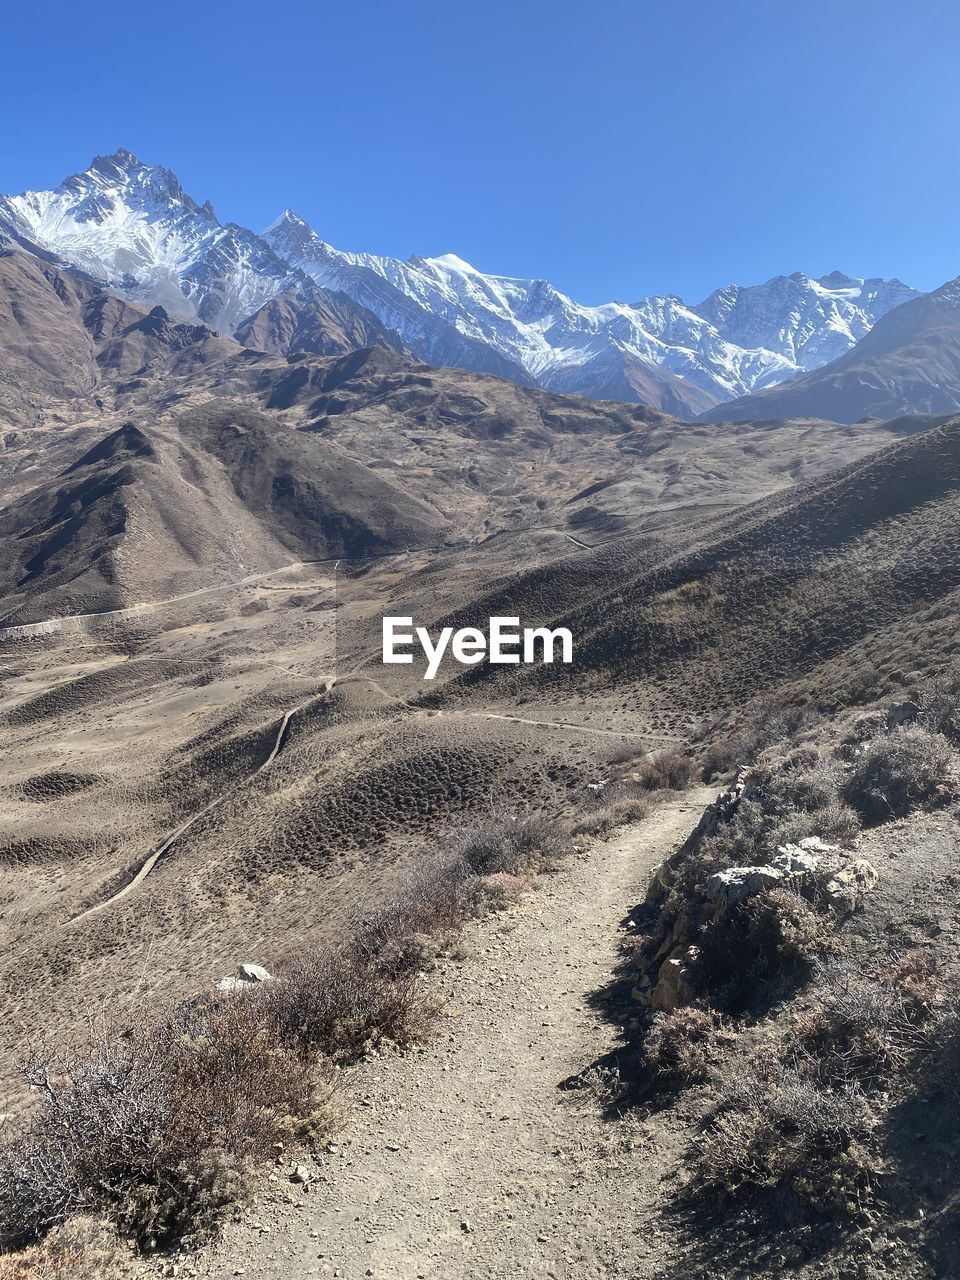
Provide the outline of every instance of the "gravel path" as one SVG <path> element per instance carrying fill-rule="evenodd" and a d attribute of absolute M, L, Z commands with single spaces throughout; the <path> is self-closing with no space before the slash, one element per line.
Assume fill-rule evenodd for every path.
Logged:
<path fill-rule="evenodd" d="M 497 916 L 466 930 L 467 960 L 443 962 L 435 980 L 449 1000 L 451 1017 L 433 1044 L 421 1052 L 370 1059 L 355 1073 L 352 1090 L 357 1102 L 346 1128 L 328 1153 L 306 1163 L 314 1179 L 306 1191 L 288 1181 L 289 1165 L 278 1171 L 269 1196 L 229 1229 L 219 1246 L 178 1268 L 179 1275 L 240 1276 L 285 1280 L 309 1276 L 372 1277 L 395 1280 L 488 1280 L 525 1276 L 580 1280 L 586 1277 L 656 1277 L 663 1269 L 662 1244 L 652 1221 L 664 1169 L 671 1166 L 660 1149 L 656 1164 L 643 1153 L 647 1133 L 642 1122 L 604 1122 L 591 1095 L 558 1090 L 557 1084 L 615 1046 L 618 1033 L 591 1007 L 590 996 L 610 981 L 616 957 L 619 925 L 627 908 L 641 897 L 649 871 L 685 837 L 714 793 L 702 788 L 656 809 L 650 818 L 575 856 L 559 874 L 544 879 L 517 914 Z"/>

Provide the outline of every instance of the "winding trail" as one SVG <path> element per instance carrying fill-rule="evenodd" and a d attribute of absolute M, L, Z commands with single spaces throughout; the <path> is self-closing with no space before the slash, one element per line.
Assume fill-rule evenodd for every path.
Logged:
<path fill-rule="evenodd" d="M 599 728 L 568 722 L 537 719 L 483 709 L 474 710 L 462 709 L 439 711 L 421 708 L 392 692 L 371 677 L 358 674 L 354 671 L 334 682 L 342 684 L 352 681 L 360 681 L 368 684 L 384 697 L 413 712 L 422 715 L 439 715 L 451 718 L 458 716 L 502 721 L 626 740 L 634 740 L 638 742 L 654 741 L 666 743 L 681 743 L 686 740 L 678 736 Z"/>
<path fill-rule="evenodd" d="M 118 609 L 81 614 L 65 615 L 36 622 L 0 627 L 0 639 L 19 639 L 65 632 L 85 630 L 89 624 L 103 619 L 118 620 L 137 617 L 163 607 L 184 601 L 222 593 L 296 569 L 334 562 L 339 566 L 340 560 L 332 556 L 323 560 L 292 562 L 274 570 L 258 572 L 230 582 L 196 589 L 192 591 L 153 601 L 138 603 Z"/>
<path fill-rule="evenodd" d="M 130 880 L 119 890 L 108 898 L 71 918 L 66 924 L 74 924 L 116 904 L 133 892 L 151 873 L 164 855 L 182 836 L 202 818 L 223 803 L 237 787 L 231 787 L 222 792 L 193 814 L 168 835 L 159 846 L 151 852 Z M 303 703 L 286 711 L 283 716 L 269 753 L 263 761 L 244 781 L 243 785 L 272 765 L 282 747 L 292 717 L 305 708 L 309 703 Z"/>
<path fill-rule="evenodd" d="M 597 994 L 607 988 L 616 966 L 620 923 L 627 909 L 642 898 L 651 870 L 685 838 L 714 794 L 701 787 L 658 808 L 649 818 L 576 855 L 555 875 L 544 877 L 518 910 L 468 927 L 464 940 L 471 955 L 462 963 L 446 959 L 432 980 L 450 1004 L 451 1019 L 423 1052 L 368 1059 L 352 1077 L 351 1092 L 359 1104 L 330 1150 L 305 1163 L 313 1178 L 307 1194 L 282 1177 L 262 1188 L 269 1196 L 195 1261 L 198 1275 L 215 1280 L 241 1275 L 262 1280 L 339 1276 L 347 1280 L 528 1280 L 653 1279 L 664 1274 L 672 1245 L 657 1224 L 672 1159 L 687 1137 L 682 1120 L 661 1119 L 655 1140 L 639 1121 L 609 1123 L 590 1092 L 560 1091 L 557 1086 L 618 1046 L 620 1033 L 604 1018 Z"/>

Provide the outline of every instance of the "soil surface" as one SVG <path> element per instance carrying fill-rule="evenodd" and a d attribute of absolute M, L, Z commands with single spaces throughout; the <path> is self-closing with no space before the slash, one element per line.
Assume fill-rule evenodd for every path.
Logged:
<path fill-rule="evenodd" d="M 672 1163 L 664 1149 L 664 1119 L 659 1118 L 657 1162 L 645 1159 L 643 1122 L 606 1122 L 592 1092 L 561 1090 L 559 1084 L 617 1046 L 618 1032 L 595 1008 L 592 997 L 609 983 L 625 908 L 642 896 L 649 873 L 686 836 L 713 793 L 706 787 L 666 803 L 645 820 L 574 856 L 558 874 L 543 878 L 518 912 L 496 916 L 466 930 L 464 962 L 445 960 L 433 977 L 449 1003 L 449 1019 L 433 1043 L 421 1052 L 369 1059 L 354 1074 L 351 1091 L 357 1103 L 343 1133 L 325 1154 L 302 1162 L 313 1178 L 306 1191 L 288 1180 L 292 1161 L 278 1168 L 272 1192 L 228 1231 L 217 1247 L 180 1265 L 179 1274 L 276 1278 L 316 1276 L 468 1279 L 503 1277 L 654 1277 L 664 1270 L 653 1223 L 661 1197 L 661 1180 Z"/>

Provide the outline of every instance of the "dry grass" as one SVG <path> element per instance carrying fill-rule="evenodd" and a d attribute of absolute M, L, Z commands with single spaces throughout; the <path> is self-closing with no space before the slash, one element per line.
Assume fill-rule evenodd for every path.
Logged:
<path fill-rule="evenodd" d="M 50 1267 L 64 1226 L 83 1214 L 107 1218 L 119 1233 L 147 1249 L 214 1233 L 228 1207 L 248 1195 L 253 1171 L 273 1156 L 278 1142 L 320 1139 L 339 1121 L 338 1070 L 385 1040 L 403 1048 L 428 1036 L 439 1008 L 420 978 L 438 945 L 471 915 L 513 903 L 530 884 L 523 874 L 559 856 L 565 838 L 549 819 L 499 816 L 457 837 L 449 853 L 414 870 L 388 905 L 358 923 L 349 939 L 337 948 L 302 952 L 282 967 L 274 978 L 228 993 L 214 993 L 185 1002 L 153 1020 L 144 1014 L 131 1026 L 102 1026 L 92 1046 L 62 1054 L 40 1049 L 23 1071 L 38 1100 L 24 1132 L 0 1152 L 0 1243 L 11 1248 L 44 1241 L 33 1254 Z"/>
<path fill-rule="evenodd" d="M 535 816 L 521 819 L 503 812 L 494 814 L 475 826 L 463 829 L 454 836 L 451 845 L 453 855 L 462 860 L 473 874 L 482 875 L 503 872 L 514 874 L 525 870 L 536 869 L 545 862 L 557 858 L 565 847 L 566 837 L 561 826 L 549 817 Z"/>
<path fill-rule="evenodd" d="M 872 1196 L 883 1168 L 871 1145 L 878 1118 L 868 1098 L 856 1084 L 833 1092 L 788 1068 L 764 1066 L 739 1078 L 725 1095 L 712 1126 L 700 1146 L 695 1187 L 696 1195 L 725 1208 L 745 1200 L 763 1203 L 780 1217 L 795 1221 L 801 1210 L 844 1217 L 857 1215 Z"/>
<path fill-rule="evenodd" d="M 137 1270 L 134 1252 L 129 1246 L 120 1241 L 112 1225 L 105 1220 L 86 1216 L 79 1216 L 50 1232 L 41 1243 L 14 1254 L 0 1255 L 0 1280 L 127 1280 L 135 1275 Z"/>
<path fill-rule="evenodd" d="M 105 1027 L 92 1047 L 59 1056 L 39 1051 L 25 1067 L 25 1076 L 39 1098 L 28 1127 L 0 1156 L 0 1232 L 5 1242 L 23 1245 L 77 1214 L 107 1214 L 123 1233 L 150 1247 L 185 1234 L 202 1235 L 214 1229 L 225 1207 L 244 1196 L 251 1167 L 267 1158 L 273 1143 L 309 1127 L 322 1129 L 332 1116 L 333 1078 L 323 1063 L 303 1045 L 282 1046 L 257 999 L 217 997 L 182 1005 L 157 1024 L 145 1018 L 123 1032 Z"/>
<path fill-rule="evenodd" d="M 686 1006 L 669 1012 L 655 1015 L 644 1041 L 644 1053 L 646 1062 L 655 1074 L 657 1086 L 672 1089 L 682 1089 L 708 1080 L 715 1069 L 723 1043 L 732 1038 L 725 1028 L 719 1013 L 709 1008 Z"/>
<path fill-rule="evenodd" d="M 695 762 L 692 758 L 673 751 L 661 753 L 651 759 L 640 762 L 633 776 L 636 784 L 646 791 L 669 790 L 683 790 L 689 785 L 696 771 Z"/>

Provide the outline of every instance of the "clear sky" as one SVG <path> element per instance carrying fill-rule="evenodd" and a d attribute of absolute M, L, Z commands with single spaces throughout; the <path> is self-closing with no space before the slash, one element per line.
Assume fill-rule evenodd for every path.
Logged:
<path fill-rule="evenodd" d="M 955 0 L 465 0 L 320 0 L 62 3 L 8 5 L 2 26 L 0 191 L 50 186 L 118 145 L 171 167 L 198 201 L 211 198 L 221 218 L 261 228 L 289 204 L 335 246 L 395 255 L 456 253 L 488 272 L 546 278 L 585 303 L 673 292 L 693 301 L 730 280 L 749 283 L 792 271 L 893 275 L 926 289 L 960 273 L 960 7 Z"/>

